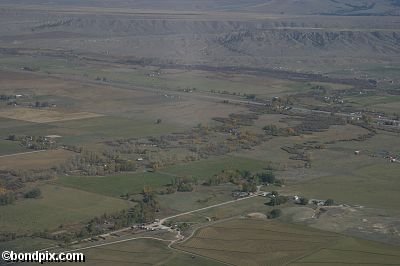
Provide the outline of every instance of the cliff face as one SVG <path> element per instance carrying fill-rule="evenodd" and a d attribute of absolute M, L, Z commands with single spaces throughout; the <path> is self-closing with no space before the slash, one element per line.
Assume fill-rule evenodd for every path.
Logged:
<path fill-rule="evenodd" d="M 391 55 L 397 55 L 400 51 L 400 32 L 396 31 L 340 31 L 318 30 L 301 30 L 283 29 L 281 30 L 253 31 L 240 31 L 222 35 L 217 38 L 216 42 L 227 49 L 240 53 L 244 53 L 254 55 L 258 54 L 272 56 L 278 56 L 283 54 L 297 56 L 315 55 L 358 56 L 364 55 L 368 56 Z"/>
<path fill-rule="evenodd" d="M 5 7 L 0 5 L 0 48 L 25 49 L 56 51 L 59 55 L 62 51 L 71 51 L 75 53 L 99 55 L 103 58 L 108 56 L 120 59 L 150 59 L 154 62 L 169 62 L 181 64 L 190 64 L 271 67 L 289 66 L 293 69 L 302 68 L 307 64 L 312 67 L 319 64 L 323 61 L 325 65 L 333 65 L 339 62 L 346 67 L 350 64 L 363 64 L 369 60 L 373 63 L 387 61 L 400 61 L 400 16 L 347 16 L 313 15 L 302 16 L 292 15 L 275 15 L 247 12 L 178 12 L 133 10 L 100 8 L 54 8 L 46 9 L 35 7 Z M 282 0 L 281 5 L 291 3 L 295 6 L 301 3 L 312 3 L 312 0 Z M 275 0 L 264 1 L 259 7 L 261 11 L 266 5 L 279 4 Z M 371 5 L 370 1 L 353 1 L 348 8 L 363 3 Z M 341 7 L 344 1 L 333 0 L 328 2 Z M 318 0 L 312 8 L 316 8 L 325 0 Z M 382 1 L 388 4 L 397 4 L 393 1 Z M 241 6 L 244 1 L 237 1 Z"/>

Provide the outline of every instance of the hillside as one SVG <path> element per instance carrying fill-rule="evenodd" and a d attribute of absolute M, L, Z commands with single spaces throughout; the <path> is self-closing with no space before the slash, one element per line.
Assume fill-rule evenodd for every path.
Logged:
<path fill-rule="evenodd" d="M 211 11 L 243 11 L 260 12 L 272 14 L 287 14 L 310 15 L 320 14 L 333 15 L 400 15 L 399 10 L 400 2 L 397 0 L 217 0 L 153 0 L 149 1 L 141 0 L 118 0 L 114 1 L 100 0 L 88 0 L 84 1 L 72 0 L 57 0 L 53 1 L 43 0 L 4 0 L 2 4 L 36 5 L 57 6 L 104 7 L 161 10 Z"/>

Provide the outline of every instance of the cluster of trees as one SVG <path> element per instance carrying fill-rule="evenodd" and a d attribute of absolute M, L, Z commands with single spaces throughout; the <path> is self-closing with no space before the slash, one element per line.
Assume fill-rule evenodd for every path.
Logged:
<path fill-rule="evenodd" d="M 275 209 L 271 210 L 269 213 L 268 211 L 267 218 L 270 219 L 274 219 L 280 217 L 282 215 L 282 211 L 279 209 Z"/>
<path fill-rule="evenodd" d="M 303 122 L 295 127 L 294 128 L 294 132 L 295 131 L 297 135 L 306 134 L 314 132 L 318 132 L 329 129 L 330 126 L 335 125 L 342 125 L 346 124 L 346 122 L 343 118 L 336 116 L 321 115 L 317 115 L 313 114 L 314 115 L 309 115 L 305 117 L 302 121 Z"/>
<path fill-rule="evenodd" d="M 1 233 L 0 234 L 0 242 L 5 242 L 9 241 L 14 240 L 17 238 L 17 234 L 14 232 L 3 232 Z"/>
<path fill-rule="evenodd" d="M 11 204 L 15 201 L 16 197 L 15 193 L 9 192 L 4 193 L 0 194 L 0 206 L 5 205 Z"/>
<path fill-rule="evenodd" d="M 33 189 L 32 189 L 25 193 L 24 196 L 25 198 L 29 198 L 36 199 L 40 197 L 41 195 L 41 190 L 39 188 L 35 188 Z"/>
<path fill-rule="evenodd" d="M 46 108 L 51 106 L 52 105 L 48 102 L 44 102 L 36 101 L 34 105 L 34 107 L 39 108 Z"/>
<path fill-rule="evenodd" d="M 1 94 L 0 97 L 0 101 L 7 101 L 16 99 L 16 96 L 14 95 L 9 95 Z"/>
<path fill-rule="evenodd" d="M 95 152 L 83 151 L 83 152 L 70 159 L 69 161 L 60 167 L 59 166 L 59 171 L 64 172 L 75 171 L 77 170 L 86 175 L 103 175 L 116 173 L 121 172 L 133 171 L 137 169 L 137 164 L 133 161 L 120 158 L 118 155 L 108 156 Z"/>
<path fill-rule="evenodd" d="M 331 206 L 335 205 L 335 201 L 332 199 L 327 199 L 324 204 L 326 206 Z"/>
<path fill-rule="evenodd" d="M 228 118 L 222 117 L 216 117 L 212 119 L 216 121 L 221 123 L 225 126 L 230 128 L 234 128 L 240 126 L 250 126 L 254 124 L 254 121 L 258 119 L 258 115 L 255 113 L 249 113 L 245 114 L 230 114 Z"/>
<path fill-rule="evenodd" d="M 107 78 L 105 77 L 103 77 L 97 76 L 95 80 L 98 81 L 100 81 L 107 82 Z"/>
<path fill-rule="evenodd" d="M 271 124 L 272 125 L 267 125 L 263 127 L 263 129 L 266 134 L 266 135 L 275 136 L 294 136 L 297 134 L 295 130 L 292 128 L 280 128 L 275 125 Z"/>
<path fill-rule="evenodd" d="M 55 172 L 52 170 L 47 170 L 43 171 L 39 170 L 35 171 L 34 170 L 24 171 L 6 171 L 2 170 L 0 173 L 0 205 L 4 205 L 11 204 L 20 197 L 36 198 L 40 196 L 40 189 L 33 189 L 25 193 L 23 191 L 26 183 L 30 182 L 34 182 L 42 180 L 49 180 L 55 177 Z"/>
<path fill-rule="evenodd" d="M 328 129 L 332 125 L 342 125 L 346 123 L 345 119 L 335 116 L 331 116 L 314 115 L 310 116 L 306 116 L 298 126 L 285 128 L 280 128 L 273 124 L 264 126 L 263 129 L 266 135 L 275 136 L 296 136 L 304 134 L 308 134 L 314 132 L 319 132 Z"/>
<path fill-rule="evenodd" d="M 82 238 L 100 234 L 108 230 L 117 230 L 134 224 L 147 223 L 153 222 L 155 219 L 155 214 L 160 210 L 160 205 L 155 192 L 151 187 L 144 187 L 142 194 L 142 200 L 136 201 L 138 203 L 135 207 L 116 213 L 109 215 L 105 214 L 99 217 L 96 217 L 89 221 L 87 225 L 74 235 L 76 238 Z"/>
<path fill-rule="evenodd" d="M 55 140 L 51 138 L 43 137 L 45 136 L 27 136 L 9 135 L 7 139 L 7 140 L 20 142 L 20 145 L 29 149 L 38 150 L 44 150 L 57 148 L 57 144 Z"/>
<path fill-rule="evenodd" d="M 275 206 L 287 203 L 288 201 L 288 197 L 281 195 L 276 191 L 273 191 L 269 196 L 270 200 L 268 204 L 268 205 L 273 206 Z"/>
<path fill-rule="evenodd" d="M 177 192 L 190 192 L 194 190 L 194 186 L 198 184 L 198 180 L 195 178 L 184 176 L 186 177 L 176 177 L 171 180 L 171 183 L 166 186 L 164 190 L 159 191 L 159 194 L 172 194 Z"/>
<path fill-rule="evenodd" d="M 257 185 L 265 184 L 269 184 L 282 185 L 284 180 L 277 179 L 273 171 L 267 171 L 259 173 L 254 174 L 249 171 L 245 170 L 222 170 L 219 174 L 215 174 L 215 175 L 209 178 L 204 181 L 203 185 L 212 186 L 230 182 L 231 183 L 238 185 L 238 190 L 242 192 L 255 192 L 257 189 Z"/>
<path fill-rule="evenodd" d="M 176 188 L 177 191 L 182 192 L 189 192 L 193 191 L 194 188 L 193 187 L 197 182 L 197 180 L 193 178 L 189 177 L 175 177 L 172 182 L 172 187 Z"/>

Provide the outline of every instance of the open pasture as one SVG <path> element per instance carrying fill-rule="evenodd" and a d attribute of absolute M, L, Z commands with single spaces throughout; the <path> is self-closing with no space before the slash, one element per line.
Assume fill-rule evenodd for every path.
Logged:
<path fill-rule="evenodd" d="M 1 206 L 0 221 L 0 226 L 4 231 L 21 233 L 26 232 L 35 232 L 46 229 L 50 230 L 55 229 L 60 225 L 77 224 L 75 223 L 84 222 L 96 216 L 99 216 L 105 213 L 113 213 L 129 207 L 133 203 L 93 193 L 85 192 L 80 190 L 53 185 L 44 185 L 40 187 L 42 194 L 40 199 L 27 199 L 18 201 L 11 205 Z"/>
<path fill-rule="evenodd" d="M 23 135 L 32 136 L 34 135 L 39 136 L 43 136 L 50 135 L 51 131 L 54 127 L 47 124 L 34 123 L 25 121 L 5 118 L 0 118 L 0 138 L 5 139 L 12 135 Z"/>
<path fill-rule="evenodd" d="M 33 150 L 27 151 L 30 153 L 23 153 L 10 156 L 0 157 L 0 169 L 4 170 L 8 169 L 27 170 L 49 169 L 50 168 L 55 167 L 63 163 L 69 158 L 71 158 L 74 154 L 73 152 L 61 149 L 56 150 L 52 150 L 31 152 Z"/>
<path fill-rule="evenodd" d="M 227 73 L 199 70 L 191 70 L 163 69 L 155 67 L 145 67 L 137 66 L 131 67 L 127 65 L 113 64 L 106 65 L 102 64 L 97 65 L 87 64 L 73 60 L 53 60 L 44 56 L 42 57 L 34 57 L 24 56 L 22 57 L 7 57 L 0 60 L 10 68 L 20 69 L 27 66 L 40 72 L 52 75 L 71 75 L 85 79 L 94 80 L 97 78 L 104 78 L 109 82 L 119 84 L 126 84 L 158 89 L 165 89 L 174 91 L 191 90 L 203 92 L 211 92 L 219 94 L 223 94 L 246 95 L 253 94 L 261 98 L 280 96 L 309 91 L 312 86 L 317 85 L 322 85 L 332 89 L 343 89 L 349 86 L 329 83 L 314 82 L 291 81 L 265 76 L 257 76 L 235 73 Z"/>
<path fill-rule="evenodd" d="M 399 102 L 400 100 L 400 96 L 393 95 L 381 96 L 361 95 L 357 95 L 359 96 L 354 96 L 343 99 L 352 105 L 351 106 L 370 110 L 378 112 L 385 112 L 389 114 L 396 113 L 400 112 Z"/>
<path fill-rule="evenodd" d="M 283 265 L 287 264 L 302 265 L 302 263 L 334 263 L 339 261 L 344 264 L 349 263 L 356 264 L 368 261 L 361 255 L 370 253 L 372 261 L 378 264 L 383 262 L 394 263 L 399 260 L 399 248 L 350 238 L 301 226 L 265 220 L 245 219 L 237 219 L 211 225 L 196 232 L 192 238 L 175 246 L 180 249 L 235 265 Z M 375 251 L 377 256 L 373 257 Z"/>
<path fill-rule="evenodd" d="M 167 184 L 171 183 L 171 177 L 160 173 L 133 173 L 129 174 L 121 174 L 109 176 L 99 177 L 75 176 L 60 176 L 56 181 L 57 184 L 63 186 L 104 195 L 116 197 L 127 194 L 137 194 L 141 192 L 145 186 L 149 186 L 155 189 L 159 188 Z"/>
<path fill-rule="evenodd" d="M 367 264 L 372 265 L 398 265 L 400 258 L 399 252 L 400 248 L 397 246 L 393 246 L 352 238 L 342 238 L 334 244 L 326 248 L 323 248 L 316 252 L 292 262 L 291 265 L 316 265 L 320 264 L 327 265 L 363 265 Z"/>
<path fill-rule="evenodd" d="M 389 159 L 383 157 L 389 155 L 397 155 L 400 153 L 399 146 L 399 139 L 397 133 L 379 132 L 380 133 L 365 141 L 339 142 L 327 145 L 327 148 L 322 150 L 315 150 L 311 152 L 312 165 L 311 169 L 306 170 L 304 179 L 294 178 L 285 189 L 290 191 L 290 193 L 325 199 L 332 198 L 338 202 L 388 209 L 398 212 L 400 199 L 395 195 L 399 195 L 399 178 L 400 164 L 396 163 L 390 163 Z M 354 154 L 355 151 L 360 151 L 359 155 Z M 292 173 L 298 177 L 299 175 L 294 172 Z"/>
<path fill-rule="evenodd" d="M 204 222 L 209 221 L 209 219 L 221 220 L 224 219 L 229 219 L 233 217 L 248 215 L 254 213 L 265 214 L 273 208 L 265 204 L 268 200 L 264 197 L 257 196 L 259 197 L 254 197 L 243 200 L 235 200 L 234 202 L 232 198 L 229 199 L 233 202 L 219 206 L 196 212 L 184 215 L 171 219 L 171 221 L 176 223 L 180 223 L 187 222 L 185 223 L 204 225 Z M 185 207 L 184 203 L 179 205 Z M 177 206 L 172 200 L 173 205 Z M 172 214 L 173 213 L 169 213 L 165 216 Z M 202 207 L 206 207 L 205 203 Z M 189 203 L 192 199 L 189 198 Z M 167 205 L 168 201 L 164 204 Z"/>
<path fill-rule="evenodd" d="M 57 122 L 49 124 L 50 126 L 54 127 L 52 130 L 53 134 L 58 134 L 63 136 L 63 143 L 72 144 L 85 144 L 97 142 L 107 139 L 128 138 L 151 136 L 155 136 L 176 131 L 176 126 L 166 123 L 156 124 L 154 119 L 147 119 L 149 120 L 141 119 L 107 116 L 103 117 L 92 118 L 76 121 Z"/>
<path fill-rule="evenodd" d="M 19 145 L 19 143 L 6 140 L 0 140 L 0 156 L 12 154 L 22 152 L 24 152 L 29 151 L 23 147 Z"/>
<path fill-rule="evenodd" d="M 160 195 L 159 197 L 161 205 L 161 211 L 165 210 L 169 212 L 176 212 L 176 213 L 188 211 L 205 207 L 227 201 L 232 200 L 231 192 L 237 187 L 232 184 L 224 184 L 222 185 L 210 187 L 206 186 L 196 186 L 193 192 L 179 192 L 172 194 Z"/>
<path fill-rule="evenodd" d="M 340 203 L 354 204 L 378 208 L 389 209 L 398 212 L 399 208 L 400 196 L 399 164 L 391 164 L 386 161 L 379 162 L 366 158 L 364 162 L 356 162 L 351 159 L 354 168 L 353 169 L 350 162 L 343 162 L 347 159 L 343 158 L 335 159 L 335 163 L 318 177 L 291 184 L 289 190 L 293 193 L 302 195 L 313 198 L 319 198 L 324 199 L 331 198 Z M 344 155 L 336 154 L 337 158 Z M 329 164 L 327 160 L 324 164 Z"/>
<path fill-rule="evenodd" d="M 219 173 L 223 170 L 246 170 L 259 171 L 263 169 L 268 166 L 267 162 L 262 160 L 254 159 L 249 159 L 244 157 L 236 156 L 225 156 L 221 157 L 214 157 L 204 160 L 187 163 L 183 164 L 179 164 L 165 168 L 160 171 L 180 176 L 190 176 L 201 179 L 203 178 L 207 178 Z"/>

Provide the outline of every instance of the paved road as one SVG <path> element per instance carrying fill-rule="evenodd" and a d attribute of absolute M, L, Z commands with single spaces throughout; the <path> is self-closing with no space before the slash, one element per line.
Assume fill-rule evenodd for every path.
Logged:
<path fill-rule="evenodd" d="M 247 197 L 241 198 L 234 200 L 229 201 L 217 204 L 202 208 L 186 212 L 175 215 L 170 216 L 162 219 L 158 222 L 159 225 L 163 224 L 165 221 L 182 216 L 206 210 L 225 205 L 233 203 L 240 201 L 245 200 L 259 196 L 262 193 L 258 192 L 253 195 Z"/>
<path fill-rule="evenodd" d="M 92 245 L 84 247 L 66 251 L 67 252 L 75 252 L 88 249 L 104 246 L 116 244 L 134 240 L 145 239 L 152 239 L 161 241 L 170 242 L 169 246 L 178 241 L 182 239 L 182 237 L 180 237 L 180 232 L 177 232 L 177 239 L 175 240 L 167 240 L 159 238 L 153 237 L 137 237 L 120 240 L 116 241 Z M 156 225 L 161 225 L 167 220 L 186 215 L 206 210 L 225 205 L 245 200 L 259 196 L 262 192 L 258 192 L 253 195 L 247 197 L 229 201 L 194 210 L 166 217 L 160 220 Z M 126 231 L 131 229 L 131 227 L 127 227 L 119 230 L 108 233 L 110 234 Z M 45 250 L 49 250 L 47 249 L 42 249 Z"/>

